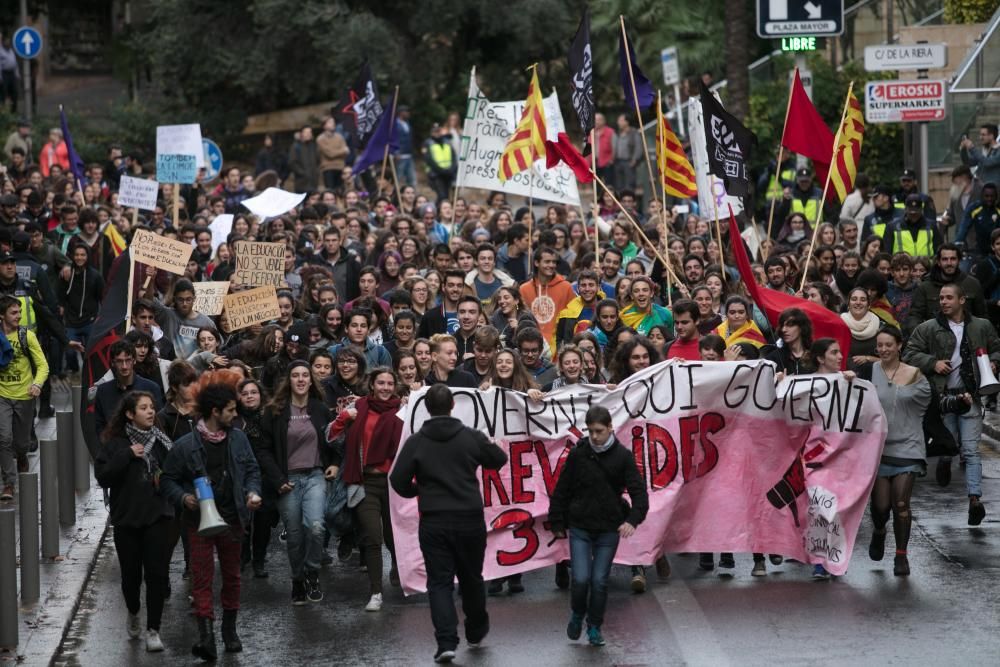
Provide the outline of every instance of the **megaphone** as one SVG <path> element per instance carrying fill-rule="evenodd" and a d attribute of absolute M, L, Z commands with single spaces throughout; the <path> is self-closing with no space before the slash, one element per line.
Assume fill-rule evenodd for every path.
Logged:
<path fill-rule="evenodd" d="M 200 521 L 198 529 L 198 535 L 204 537 L 210 537 L 229 530 L 228 524 L 222 519 L 217 510 L 210 481 L 207 476 L 195 478 L 194 482 L 196 497 L 199 503 L 200 511 Z"/>
<path fill-rule="evenodd" d="M 980 375 L 980 382 L 979 393 L 985 396 L 989 396 L 1000 393 L 1000 383 L 997 379 L 992 370 L 991 363 L 985 348 L 978 348 L 976 353 L 977 355 L 977 363 Z"/>

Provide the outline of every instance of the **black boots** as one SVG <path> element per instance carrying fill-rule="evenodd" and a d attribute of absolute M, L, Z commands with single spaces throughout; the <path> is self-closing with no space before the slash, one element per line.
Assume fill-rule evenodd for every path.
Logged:
<path fill-rule="evenodd" d="M 224 610 L 221 632 L 226 653 L 232 653 L 241 652 L 243 647 L 236 630 L 236 623 L 238 612 L 237 610 Z"/>
<path fill-rule="evenodd" d="M 191 649 L 192 655 L 208 662 L 216 661 L 218 656 L 215 642 L 214 627 L 214 622 L 211 618 L 198 617 L 199 641 Z"/>

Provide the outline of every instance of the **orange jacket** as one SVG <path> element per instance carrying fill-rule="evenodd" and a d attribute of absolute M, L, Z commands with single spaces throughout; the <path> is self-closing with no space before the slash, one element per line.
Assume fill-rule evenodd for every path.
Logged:
<path fill-rule="evenodd" d="M 532 280 L 521 285 L 520 292 L 523 300 L 538 322 L 540 330 L 547 341 L 554 357 L 556 353 L 556 333 L 559 315 L 576 296 L 570 283 L 558 273 L 547 286 L 542 287 L 537 280 Z M 552 301 L 551 305 L 547 303 L 546 297 Z"/>

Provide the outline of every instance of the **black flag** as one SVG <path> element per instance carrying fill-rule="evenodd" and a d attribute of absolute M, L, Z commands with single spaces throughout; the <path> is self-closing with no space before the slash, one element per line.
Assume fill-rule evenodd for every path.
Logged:
<path fill-rule="evenodd" d="M 354 84 L 348 92 L 349 101 L 342 110 L 353 118 L 357 135 L 360 145 L 364 145 L 374 130 L 382 113 L 383 108 L 380 102 L 376 85 L 372 75 L 370 64 L 366 60 L 363 64 L 359 75 Z"/>
<path fill-rule="evenodd" d="M 589 142 L 590 133 L 594 126 L 595 109 L 593 91 L 593 65 L 589 25 L 589 11 L 585 8 L 578 30 L 570 45 L 568 59 L 571 75 L 572 91 L 572 104 L 578 116 L 581 127 Z"/>
<path fill-rule="evenodd" d="M 701 93 L 701 101 L 710 172 L 725 183 L 727 195 L 745 197 L 751 194 L 749 177 L 747 165 L 750 161 L 752 147 L 758 142 L 756 136 L 733 116 L 726 111 L 710 91 L 703 85 Z"/>

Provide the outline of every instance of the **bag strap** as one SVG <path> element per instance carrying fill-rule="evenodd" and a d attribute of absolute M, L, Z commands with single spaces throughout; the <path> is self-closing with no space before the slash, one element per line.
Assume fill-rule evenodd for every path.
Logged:
<path fill-rule="evenodd" d="M 37 370 L 36 365 L 28 347 L 27 328 L 23 326 L 18 326 L 18 338 L 22 353 L 25 355 L 29 362 L 32 373 L 32 380 L 36 374 L 37 376 Z"/>

